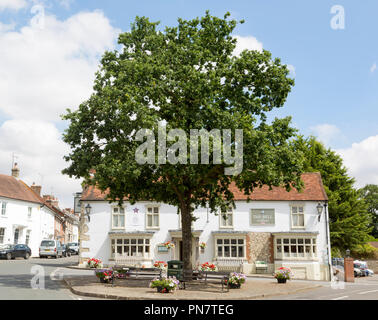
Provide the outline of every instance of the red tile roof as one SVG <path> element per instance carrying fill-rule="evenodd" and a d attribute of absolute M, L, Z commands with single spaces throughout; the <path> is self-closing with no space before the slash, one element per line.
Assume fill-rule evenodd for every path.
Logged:
<path fill-rule="evenodd" d="M 304 173 L 301 177 L 304 183 L 304 187 L 301 193 L 294 189 L 288 192 L 282 187 L 273 187 L 270 191 L 268 186 L 264 186 L 261 188 L 257 188 L 250 194 L 250 200 L 271 201 L 298 201 L 302 200 L 313 201 L 324 201 L 328 199 L 323 186 L 320 173 L 316 172 L 312 173 Z M 97 188 L 93 186 L 90 186 L 84 189 L 81 200 L 86 201 L 99 201 L 104 200 L 108 192 L 103 193 Z M 230 189 L 234 194 L 235 200 L 247 200 L 247 196 L 234 185 L 236 184 L 231 184 Z"/>
<path fill-rule="evenodd" d="M 0 197 L 3 197 L 18 200 L 26 201 L 30 202 L 43 204 L 44 203 L 42 199 L 30 188 L 22 181 L 11 176 L 0 174 Z"/>

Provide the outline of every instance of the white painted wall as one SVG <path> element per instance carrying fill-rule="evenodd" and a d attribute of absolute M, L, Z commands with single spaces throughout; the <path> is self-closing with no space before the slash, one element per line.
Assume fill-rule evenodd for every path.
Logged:
<path fill-rule="evenodd" d="M 200 208 L 194 211 L 194 215 L 199 218 L 193 225 L 194 230 L 202 230 L 199 240 L 208 243 L 204 253 L 199 255 L 199 262 L 203 263 L 207 261 L 212 261 L 214 257 L 214 238 L 211 231 L 226 230 L 256 232 L 289 232 L 299 230 L 291 228 L 290 207 L 291 204 L 301 204 L 305 206 L 305 230 L 299 231 L 306 231 L 319 232 L 317 239 L 317 245 L 319 264 L 327 264 L 327 254 L 325 221 L 324 212 L 319 223 L 318 219 L 318 215 L 316 207 L 319 202 L 311 201 L 252 201 L 248 203 L 245 201 L 236 201 L 236 209 L 234 209 L 234 227 L 227 229 L 220 228 L 220 217 L 207 212 L 207 208 Z M 173 230 L 182 229 L 179 225 L 179 217 L 177 214 L 177 208 L 166 204 L 158 204 L 151 202 L 139 202 L 134 205 L 124 203 L 126 212 L 125 227 L 121 230 L 112 230 L 111 225 L 111 206 L 108 202 L 102 201 L 91 201 L 90 204 L 92 208 L 88 224 L 89 230 L 87 233 L 90 237 L 90 241 L 82 241 L 82 247 L 88 247 L 90 251 L 81 255 L 84 257 L 91 258 L 93 257 L 101 259 L 105 264 L 109 264 L 110 250 L 110 242 L 109 231 L 122 231 L 129 232 L 146 230 L 146 205 L 160 205 L 160 228 L 156 231 L 151 240 L 151 247 L 153 255 L 152 260 L 160 260 L 167 261 L 177 257 L 174 256 L 174 250 L 164 254 L 157 254 L 156 245 L 166 241 L 171 240 L 168 230 Z M 250 226 L 250 209 L 275 209 L 275 224 L 272 226 Z M 292 261 L 281 261 L 282 265 L 292 264 Z M 134 213 L 133 208 L 138 208 L 140 212 Z M 88 202 L 86 202 L 82 205 L 86 206 Z M 314 265 L 313 261 L 308 264 Z M 301 262 L 305 264 L 308 262 Z"/>
<path fill-rule="evenodd" d="M 45 206 L 41 208 L 40 204 L 29 202 L 4 198 L 0 198 L 0 209 L 2 202 L 7 202 L 6 216 L 2 216 L 0 210 L 0 228 L 5 228 L 4 243 L 14 243 L 14 231 L 18 226 L 20 233 L 19 231 L 18 243 L 23 244 L 26 242 L 26 235 L 28 230 L 30 230 L 30 235 L 29 246 L 32 251 L 32 256 L 39 256 L 39 246 L 42 239 L 47 238 L 54 235 L 54 213 Z M 32 212 L 31 217 L 28 217 L 28 207 L 32 207 Z"/>

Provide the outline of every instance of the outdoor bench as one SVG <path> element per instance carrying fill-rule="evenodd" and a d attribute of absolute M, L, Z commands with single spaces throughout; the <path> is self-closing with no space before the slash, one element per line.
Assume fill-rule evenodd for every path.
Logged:
<path fill-rule="evenodd" d="M 200 271 L 196 277 L 193 273 L 186 273 L 186 275 L 184 270 L 184 272 L 182 281 L 184 290 L 186 287 L 186 283 L 190 282 L 195 283 L 203 283 L 206 285 L 209 283 L 217 283 L 221 284 L 222 288 L 222 292 L 224 291 L 224 287 L 226 287 L 228 292 L 229 290 L 228 283 L 230 275 L 230 273 L 229 272 L 205 271 Z"/>
<path fill-rule="evenodd" d="M 256 273 L 263 272 L 267 272 L 268 268 L 268 264 L 264 261 L 256 261 L 256 265 L 255 263 L 256 269 Z"/>
<path fill-rule="evenodd" d="M 155 278 L 161 278 L 162 274 L 161 270 L 157 268 L 145 268 L 125 267 L 121 266 L 123 267 L 114 266 L 113 268 L 112 281 L 112 286 L 114 286 L 115 280 L 115 279 L 120 280 L 152 280 Z"/>

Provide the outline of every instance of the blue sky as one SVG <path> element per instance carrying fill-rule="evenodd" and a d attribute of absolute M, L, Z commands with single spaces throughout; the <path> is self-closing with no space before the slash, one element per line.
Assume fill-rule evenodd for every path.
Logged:
<path fill-rule="evenodd" d="M 95 28 L 97 17 L 108 29 L 109 39 L 114 41 L 118 31 L 128 31 L 136 15 L 149 17 L 153 21 L 161 20 L 161 26 L 175 25 L 178 17 L 189 19 L 203 15 L 207 8 L 214 15 L 223 16 L 228 10 L 234 19 L 244 19 L 245 23 L 237 27 L 234 34 L 244 37 L 254 37 L 267 50 L 271 51 L 274 57 L 279 57 L 283 63 L 291 65 L 294 69 L 295 85 L 284 107 L 275 111 L 270 115 L 280 117 L 289 115 L 293 116 L 293 123 L 303 135 L 315 134 L 328 146 L 338 151 L 344 158 L 346 166 L 361 185 L 368 183 L 378 183 L 378 168 L 374 156 L 378 156 L 378 71 L 375 66 L 378 61 L 378 42 L 375 37 L 378 26 L 378 2 L 373 0 L 364 1 L 363 4 L 356 1 L 293 1 L 268 0 L 264 1 L 177 1 L 169 0 L 139 1 L 59 0 L 43 1 L 21 0 L 12 0 L 20 3 L 18 8 L 7 6 L 8 0 L 0 0 L 0 31 L 3 24 L 3 38 L 0 38 L 0 60 L 2 51 L 7 50 L 3 44 L 13 45 L 18 39 L 8 40 L 11 32 L 21 34 L 24 27 L 29 25 L 34 15 L 30 9 L 35 5 L 42 5 L 46 16 L 55 17 L 45 24 L 53 26 L 58 34 L 63 34 L 62 28 L 68 27 L 71 20 L 84 12 L 92 13 L 99 9 L 103 14 L 90 18 Z M 85 30 L 90 33 L 91 44 L 84 38 L 74 44 L 84 43 L 89 49 L 99 43 L 90 59 L 96 59 L 103 50 L 113 47 L 103 38 L 96 40 L 95 36 L 100 32 L 91 30 L 89 25 Z M 11 111 L 0 101 L 0 142 L 0 149 L 5 130 L 3 125 L 8 121 L 23 120 L 22 109 L 17 113 Z M 345 13 L 345 28 L 336 30 L 331 28 L 331 19 L 336 15 L 330 11 L 333 5 L 341 5 Z M 44 118 L 43 114 L 50 112 L 41 109 L 41 120 L 54 126 L 58 133 L 64 128 L 64 124 L 52 116 Z M 0 162 L 1 171 L 8 172 L 8 161 Z M 61 39 L 69 40 L 77 36 L 73 33 Z M 7 145 L 5 154 L 10 154 L 12 148 Z M 24 52 L 19 59 L 27 58 L 28 53 Z M 23 156 L 24 150 L 14 150 Z M 58 23 L 67 21 L 62 27 Z M 365 160 L 362 166 L 360 156 Z M 40 112 L 36 108 L 34 114 Z M 27 102 L 23 107 L 28 108 Z M 97 63 L 91 62 L 93 67 Z"/>

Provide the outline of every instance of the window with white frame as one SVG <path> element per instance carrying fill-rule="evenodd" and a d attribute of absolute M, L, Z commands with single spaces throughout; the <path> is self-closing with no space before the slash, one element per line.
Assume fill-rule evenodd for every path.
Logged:
<path fill-rule="evenodd" d="M 1 205 L 1 215 L 4 216 L 6 215 L 7 202 L 2 202 Z"/>
<path fill-rule="evenodd" d="M 146 220 L 146 228 L 159 228 L 159 207 L 157 206 L 150 206 L 152 207 L 147 207 Z"/>
<path fill-rule="evenodd" d="M 218 258 L 245 258 L 245 248 L 246 242 L 245 237 L 226 237 L 222 238 L 218 237 L 220 238 L 216 238 L 216 254 Z"/>
<path fill-rule="evenodd" d="M 291 216 L 292 228 L 304 228 L 305 226 L 304 207 L 303 205 L 292 205 L 291 208 Z"/>
<path fill-rule="evenodd" d="M 31 218 L 32 214 L 32 207 L 28 207 L 28 218 Z"/>
<path fill-rule="evenodd" d="M 220 215 L 220 227 L 223 228 L 232 228 L 233 226 L 233 208 L 228 208 L 227 211 L 222 211 Z"/>
<path fill-rule="evenodd" d="M 275 237 L 275 259 L 317 259 L 317 241 L 316 236 L 284 236 L 280 237 Z"/>
<path fill-rule="evenodd" d="M 5 228 L 0 228 L 0 244 L 3 244 L 4 242 Z"/>
<path fill-rule="evenodd" d="M 125 226 L 125 208 L 123 207 L 115 206 L 113 207 L 112 208 L 112 227 L 113 229 L 117 229 L 124 228 Z"/>
<path fill-rule="evenodd" d="M 118 238 L 111 238 L 111 254 L 113 258 L 117 255 L 129 257 L 135 257 L 150 258 L 150 238 L 132 237 L 120 237 Z"/>

